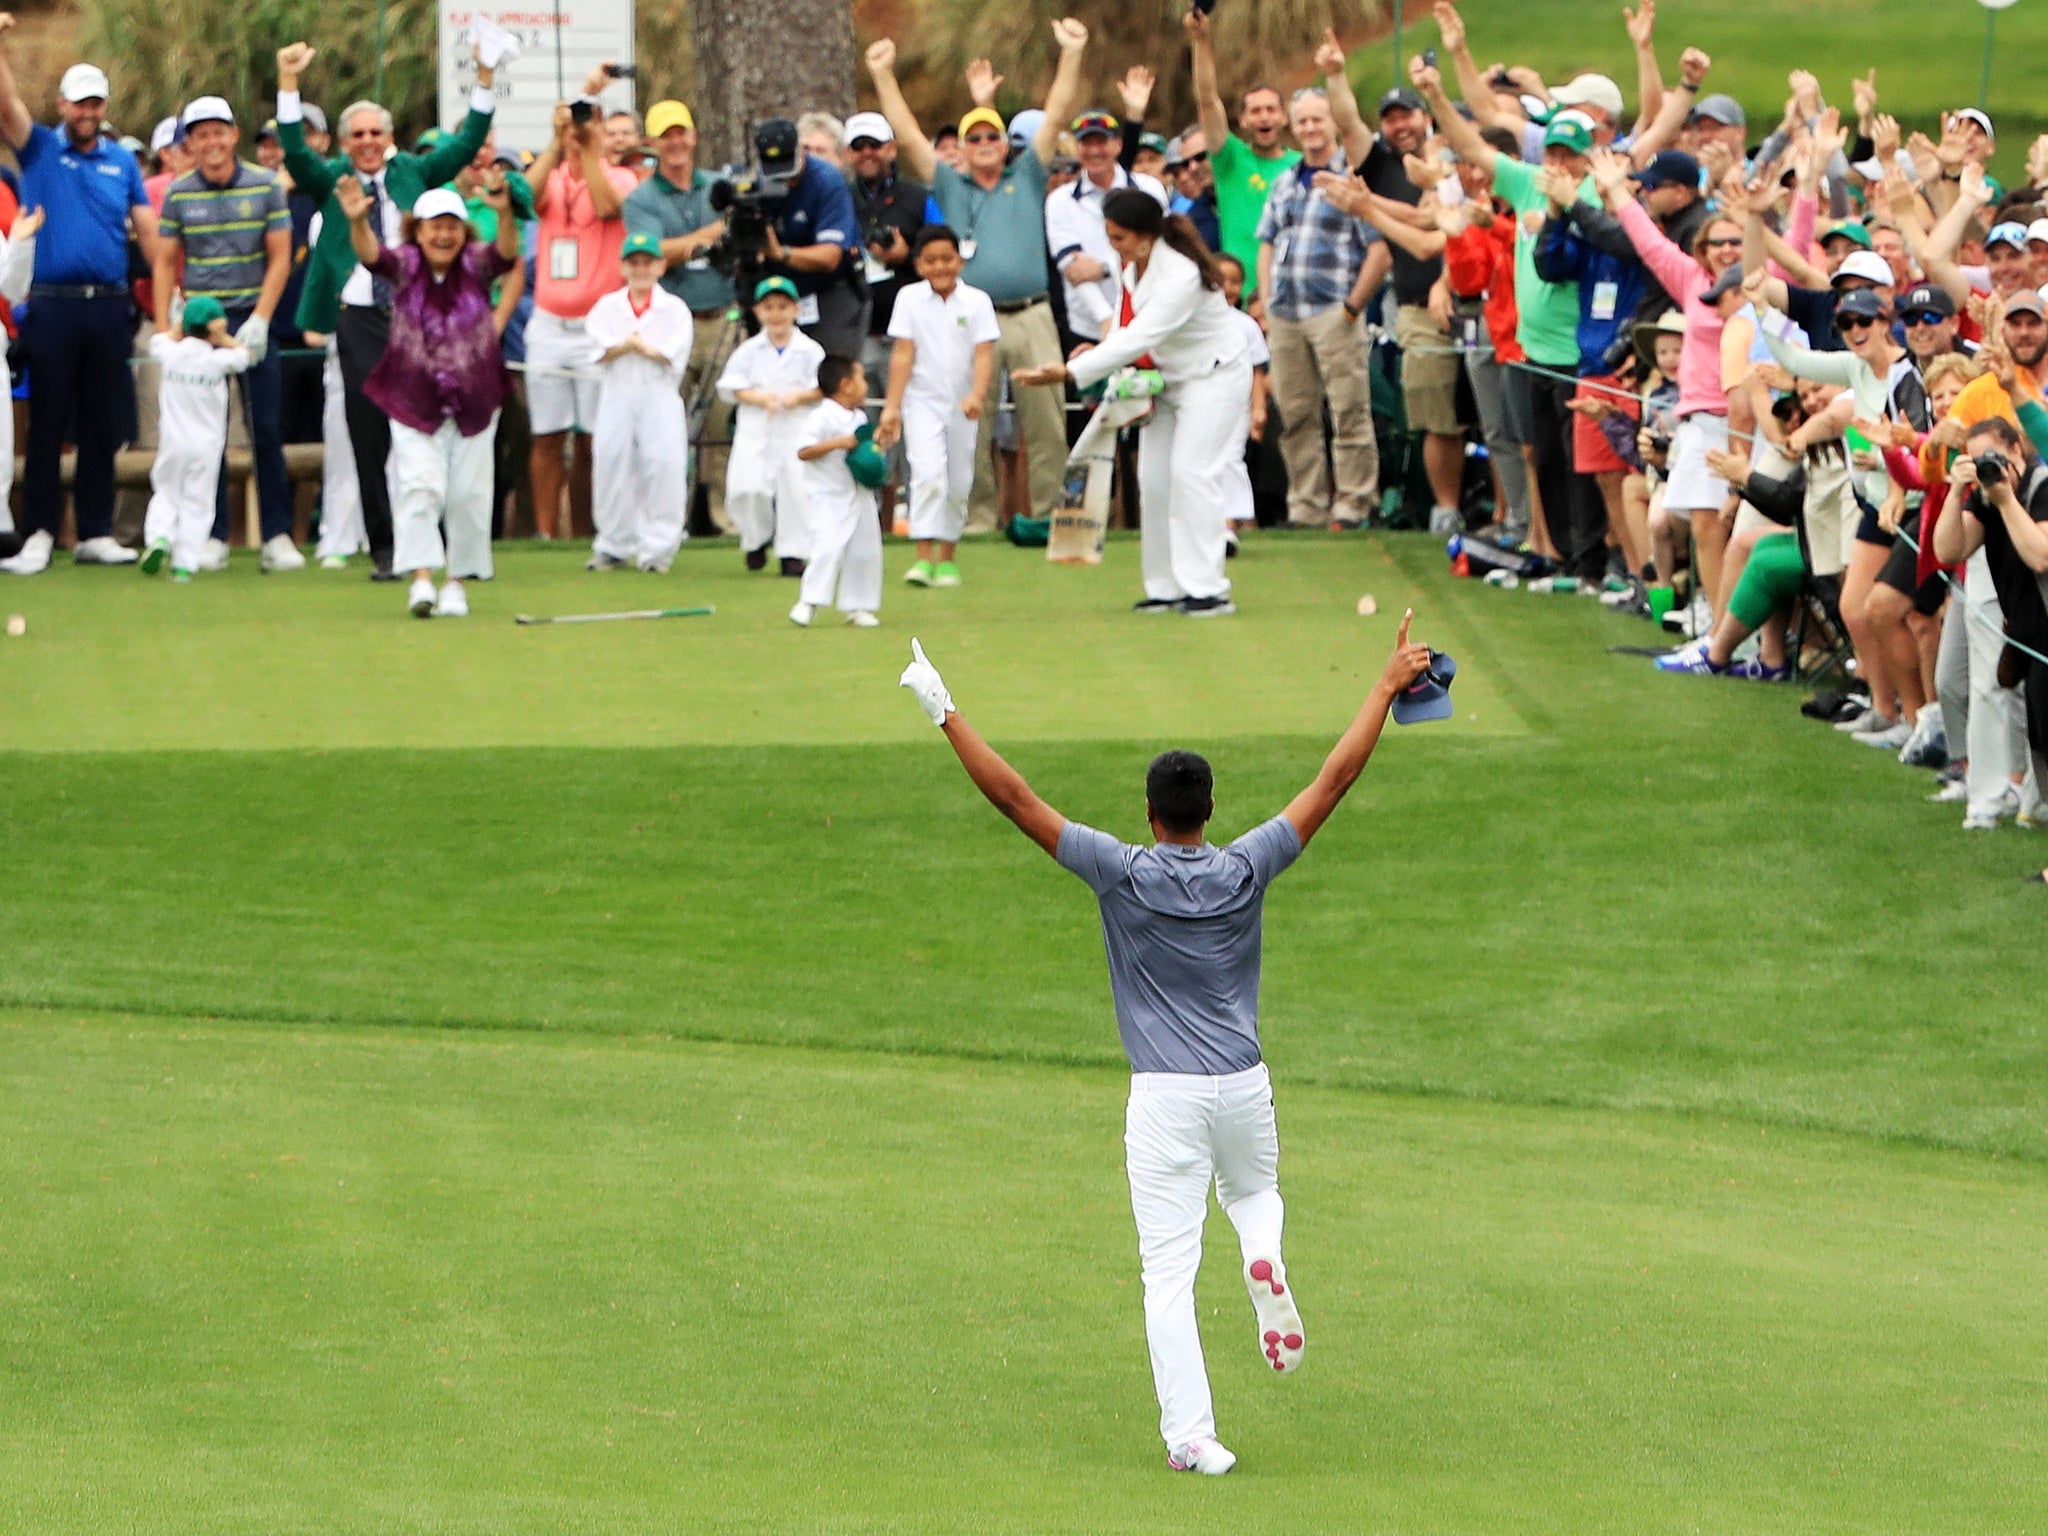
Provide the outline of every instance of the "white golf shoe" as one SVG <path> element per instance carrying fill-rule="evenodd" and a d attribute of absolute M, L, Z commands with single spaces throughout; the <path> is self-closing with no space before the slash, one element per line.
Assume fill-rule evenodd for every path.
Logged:
<path fill-rule="evenodd" d="M 122 565 L 135 563 L 139 558 L 137 552 L 122 545 L 110 536 L 101 536 L 81 541 L 74 549 L 74 563 L 82 565 Z"/>
<path fill-rule="evenodd" d="M 1303 1324 L 1293 1296 L 1286 1283 L 1284 1265 L 1276 1258 L 1260 1257 L 1246 1264 L 1245 1279 L 1256 1313 L 1261 1349 L 1275 1373 L 1289 1373 L 1300 1365 L 1305 1347 Z"/>
<path fill-rule="evenodd" d="M 289 534 L 280 533 L 265 541 L 261 547 L 258 567 L 264 572 L 303 570 L 306 565 L 305 555 L 294 545 Z"/>
<path fill-rule="evenodd" d="M 788 616 L 791 622 L 801 627 L 809 627 L 813 621 L 815 610 L 813 605 L 799 601 L 790 610 Z"/>
<path fill-rule="evenodd" d="M 1168 1465 L 1171 1470 L 1221 1476 L 1234 1468 L 1237 1459 L 1234 1453 L 1213 1439 L 1197 1439 L 1168 1454 Z"/>
<path fill-rule="evenodd" d="M 450 580 L 441 587 L 434 610 L 435 615 L 441 617 L 467 617 L 469 613 L 465 589 L 460 581 Z"/>
<path fill-rule="evenodd" d="M 14 556 L 0 561 L 0 572 L 21 576 L 31 576 L 44 572 L 49 566 L 54 540 L 50 533 L 39 531 L 28 536 L 21 548 Z"/>
<path fill-rule="evenodd" d="M 198 568 L 204 572 L 220 572 L 228 569 L 229 561 L 229 546 L 224 540 L 209 538 L 203 547 Z"/>
<path fill-rule="evenodd" d="M 879 627 L 880 621 L 877 615 L 870 611 L 862 610 L 850 612 L 846 621 L 850 626 L 860 628 L 872 628 Z"/>
<path fill-rule="evenodd" d="M 433 582 L 429 577 L 419 576 L 412 582 L 409 592 L 408 610 L 415 617 L 424 619 L 432 616 L 435 610 L 437 595 Z"/>

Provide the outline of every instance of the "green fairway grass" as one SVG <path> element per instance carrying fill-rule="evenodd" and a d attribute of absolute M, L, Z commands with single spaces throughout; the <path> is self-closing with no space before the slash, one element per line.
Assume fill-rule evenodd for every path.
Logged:
<path fill-rule="evenodd" d="M 729 543 L 687 547 L 669 578 L 585 574 L 580 549 L 507 546 L 469 621 L 420 623 L 358 571 L 264 577 L 248 562 L 183 589 L 69 565 L 0 590 L 30 633 L 0 644 L 0 956 L 1 1530 L 98 1531 L 2026 1531 L 2039 1521 L 2048 1090 L 2039 834 L 1964 835 L 1919 774 L 1797 715 L 1795 689 L 1656 675 L 1643 626 L 1585 602 L 1454 581 L 1427 537 L 1261 535 L 1231 567 L 1242 612 L 1213 623 L 1135 617 L 1136 543 L 1081 571 L 996 543 L 968 545 L 961 592 L 887 592 L 880 632 L 790 627 L 794 583 L 745 573 Z M 1185 744 L 1216 763 L 1221 838 L 1271 815 L 1310 777 L 1370 684 L 1410 603 L 1418 636 L 1459 657 L 1454 720 L 1390 732 L 1355 793 L 1269 900 L 1262 1030 L 1280 1092 L 1291 1249 L 1312 1343 L 1299 1377 L 1267 1381 L 1220 1222 L 1201 1307 L 1225 1439 L 1245 1460 L 1220 1486 L 1162 1472 L 1120 1158 L 1120 1064 L 1093 900 L 982 802 L 896 679 L 918 633 L 967 713 L 1065 813 L 1139 839 L 1149 756 Z M 711 619 L 521 630 L 510 616 L 697 603 Z"/>

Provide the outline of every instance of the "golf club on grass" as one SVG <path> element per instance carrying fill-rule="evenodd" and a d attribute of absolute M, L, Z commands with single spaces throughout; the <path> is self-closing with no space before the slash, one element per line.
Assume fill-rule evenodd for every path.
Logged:
<path fill-rule="evenodd" d="M 707 605 L 687 607 L 538 617 L 526 614 L 515 614 L 515 623 L 522 626 L 550 624 L 564 624 L 661 619 L 712 615 L 715 611 L 714 607 Z"/>

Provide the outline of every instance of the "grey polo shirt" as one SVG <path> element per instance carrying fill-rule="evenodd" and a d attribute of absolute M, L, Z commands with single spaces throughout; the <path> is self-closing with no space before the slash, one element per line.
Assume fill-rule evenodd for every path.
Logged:
<path fill-rule="evenodd" d="M 211 184 L 197 168 L 173 181 L 167 189 L 160 219 L 161 236 L 181 240 L 184 250 L 183 286 L 188 294 L 213 296 L 228 311 L 252 310 L 258 300 L 268 263 L 266 236 L 274 230 L 289 234 L 292 226 L 286 195 L 274 172 L 239 161 L 226 185 Z"/>
<path fill-rule="evenodd" d="M 689 189 L 677 188 L 659 170 L 624 199 L 623 213 L 629 234 L 646 233 L 661 241 L 689 234 L 716 221 L 720 216 L 710 203 L 709 190 L 717 178 L 702 170 L 696 170 Z M 660 284 L 694 311 L 721 310 L 731 305 L 734 291 L 729 280 L 700 256 L 686 263 L 668 267 Z"/>
<path fill-rule="evenodd" d="M 935 168 L 932 193 L 947 223 L 961 238 L 965 263 L 962 281 L 987 293 L 1000 306 L 1048 295 L 1048 258 L 1044 219 L 1047 173 L 1034 148 L 1028 146 L 1009 162 L 995 188 L 983 188 L 968 175 L 940 162 Z"/>
<path fill-rule="evenodd" d="M 1283 814 L 1262 824 L 1227 846 L 1161 844 L 1141 849 L 1077 822 L 1067 821 L 1058 840 L 1057 861 L 1086 882 L 1098 897 L 1115 1009 L 1123 1046 L 1133 1071 L 1223 1076 L 1248 1069 L 1261 1061 L 1257 1022 L 1261 969 L 1263 897 L 1267 888 L 1303 851 L 1298 833 Z"/>

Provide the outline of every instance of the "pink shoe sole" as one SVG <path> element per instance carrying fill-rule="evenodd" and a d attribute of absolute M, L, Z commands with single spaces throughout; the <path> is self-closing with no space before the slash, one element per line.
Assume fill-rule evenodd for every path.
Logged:
<path fill-rule="evenodd" d="M 1304 1329 L 1295 1301 L 1284 1280 L 1284 1271 L 1276 1261 L 1260 1258 L 1246 1265 L 1245 1279 L 1257 1316 L 1261 1349 L 1275 1373 L 1284 1374 L 1297 1369 L 1301 1363 L 1305 1347 Z"/>

